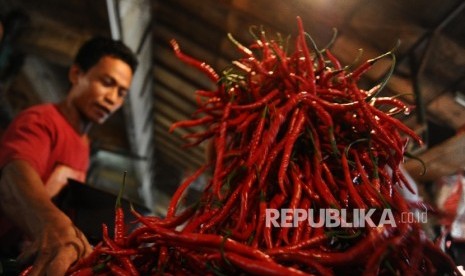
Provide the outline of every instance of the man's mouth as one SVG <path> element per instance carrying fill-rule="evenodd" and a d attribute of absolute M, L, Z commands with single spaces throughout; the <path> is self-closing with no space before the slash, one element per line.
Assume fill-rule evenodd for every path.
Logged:
<path fill-rule="evenodd" d="M 98 105 L 98 109 L 103 113 L 108 116 L 110 113 L 111 115 L 111 110 L 108 108 L 104 106 L 100 105 Z"/>

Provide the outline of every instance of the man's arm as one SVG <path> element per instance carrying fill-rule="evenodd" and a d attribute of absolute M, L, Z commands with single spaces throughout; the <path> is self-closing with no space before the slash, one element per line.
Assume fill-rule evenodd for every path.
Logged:
<path fill-rule="evenodd" d="M 68 217 L 55 206 L 49 197 L 37 172 L 26 161 L 14 160 L 3 167 L 0 182 L 0 207 L 9 219 L 19 227 L 32 241 L 32 245 L 21 254 L 18 261 L 26 263 L 34 261 L 33 268 L 30 275 L 64 275 L 68 268 L 78 259 L 90 253 L 92 249 L 83 234 L 76 228 Z"/>

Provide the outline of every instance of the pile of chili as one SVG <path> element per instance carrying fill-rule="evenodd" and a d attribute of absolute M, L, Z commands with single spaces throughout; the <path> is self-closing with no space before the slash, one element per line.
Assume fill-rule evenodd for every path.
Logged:
<path fill-rule="evenodd" d="M 318 50 L 312 40 L 312 51 L 306 46 L 309 36 L 305 33 L 301 19 L 298 17 L 298 34 L 293 45 L 286 45 L 282 41 L 268 38 L 264 31 L 254 34 L 254 41 L 248 48 L 230 37 L 244 57 L 233 62 L 233 67 L 220 75 L 205 63 L 183 54 L 174 39 L 171 43 L 178 58 L 195 67 L 218 85 L 214 91 L 197 91 L 198 109 L 192 119 L 174 123 L 171 132 L 180 127 L 202 126 L 206 131 L 187 136 L 190 145 L 197 145 L 205 141 L 212 142 L 216 159 L 203 166 L 181 185 L 169 205 L 167 216 L 163 218 L 142 215 L 132 212 L 140 226 L 128 234 L 118 222 L 113 240 L 108 235 L 108 229 L 104 227 L 104 239 L 90 257 L 76 264 L 70 271 L 73 275 L 103 264 L 103 269 L 95 274 L 140 275 L 164 274 L 171 275 L 234 275 L 242 273 L 260 275 L 419 275 L 458 274 L 452 260 L 426 238 L 418 222 L 406 222 L 401 219 L 402 213 L 411 211 L 406 201 L 399 193 L 399 188 L 410 188 L 399 167 L 403 161 L 407 136 L 421 145 L 421 139 L 411 130 L 394 117 L 398 112 L 409 112 L 409 106 L 394 98 L 376 97 L 386 80 L 367 91 L 358 86 L 359 79 L 379 59 L 393 53 L 369 60 L 352 70 L 342 67 L 339 60 L 328 49 Z M 290 228 L 265 225 L 267 208 L 315 209 L 313 221 L 318 221 L 318 210 L 326 208 L 347 209 L 391 209 L 397 226 L 383 225 L 376 227 L 313 227 L 304 221 Z M 189 185 L 209 169 L 213 173 L 197 205 L 181 209 L 180 198 Z M 117 219 L 121 220 L 121 210 L 117 208 Z M 393 108 L 384 112 L 381 106 Z"/>

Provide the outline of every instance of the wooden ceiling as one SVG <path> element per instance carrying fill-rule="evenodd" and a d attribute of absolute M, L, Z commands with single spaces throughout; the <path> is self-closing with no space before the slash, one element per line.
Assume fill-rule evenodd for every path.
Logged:
<path fill-rule="evenodd" d="M 337 29 L 337 37 L 332 47 L 334 53 L 344 64 L 351 64 L 359 53 L 359 49 L 363 49 L 363 60 L 378 56 L 390 50 L 400 39 L 401 45 L 396 49 L 397 63 L 394 74 L 383 93 L 387 95 L 408 94 L 422 96 L 416 99 L 412 96 L 402 96 L 404 100 L 417 105 L 416 112 L 400 119 L 430 140 L 429 147 L 436 146 L 433 142 L 441 133 L 428 133 L 428 127 L 432 124 L 440 127 L 440 131 L 445 133 L 438 142 L 451 137 L 456 130 L 465 125 L 465 108 L 455 101 L 457 93 L 465 94 L 465 2 L 458 0 L 439 1 L 395 0 L 370 1 L 366 0 L 200 0 L 152 0 L 150 8 L 152 12 L 153 66 L 153 93 L 155 164 L 168 164 L 179 169 L 178 173 L 198 166 L 204 162 L 205 152 L 204 145 L 193 149 L 183 149 L 182 130 L 169 134 L 167 130 L 173 122 L 188 118 L 196 109 L 193 91 L 215 87 L 203 75 L 176 59 L 168 43 L 170 39 L 176 39 L 185 53 L 204 61 L 220 72 L 240 56 L 226 35 L 230 32 L 236 39 L 246 44 L 252 40 L 249 31 L 249 26 L 263 26 L 268 33 L 297 34 L 296 15 L 302 18 L 307 31 L 321 48 L 333 38 L 333 29 Z M 48 78 L 64 78 L 72 56 L 80 43 L 94 33 L 110 35 L 105 1 L 79 0 L 62 1 L 56 0 L 35 1 L 31 0 L 14 1 L 0 0 L 1 15 L 19 8 L 29 19 L 17 46 L 26 57 L 33 57 L 37 62 L 47 65 Z M 99 146 L 128 153 L 129 147 L 121 114 L 93 134 Z M 23 68 L 9 83 L 8 98 L 12 109 L 17 110 L 45 98 L 28 95 L 31 78 Z M 383 60 L 367 73 L 365 81 L 368 85 L 377 81 L 386 73 L 390 66 L 389 60 Z M 459 155 L 448 171 L 456 170 L 465 160 Z M 136 4 L 138 0 L 119 0 Z M 26 65 L 32 65 L 31 59 L 27 59 Z M 424 155 L 430 148 L 423 148 Z M 35 80 L 44 76 L 38 75 Z"/>

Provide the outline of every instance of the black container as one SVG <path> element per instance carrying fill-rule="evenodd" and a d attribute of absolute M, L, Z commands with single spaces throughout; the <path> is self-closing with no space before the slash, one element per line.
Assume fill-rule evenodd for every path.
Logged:
<path fill-rule="evenodd" d="M 91 244 L 95 245 L 102 240 L 102 224 L 107 224 L 109 231 L 111 237 L 113 234 L 115 213 L 115 207 L 117 196 L 113 194 L 73 180 L 69 180 L 67 185 L 53 200 L 58 207 L 66 214 L 67 214 L 77 227 L 84 233 Z M 122 197 L 122 206 L 125 216 L 125 222 L 128 227 L 129 232 L 136 226 L 133 222 L 136 220 L 130 211 L 131 202 Z M 132 203 L 134 209 L 143 215 L 148 215 L 151 211 L 147 208 L 137 203 Z"/>

